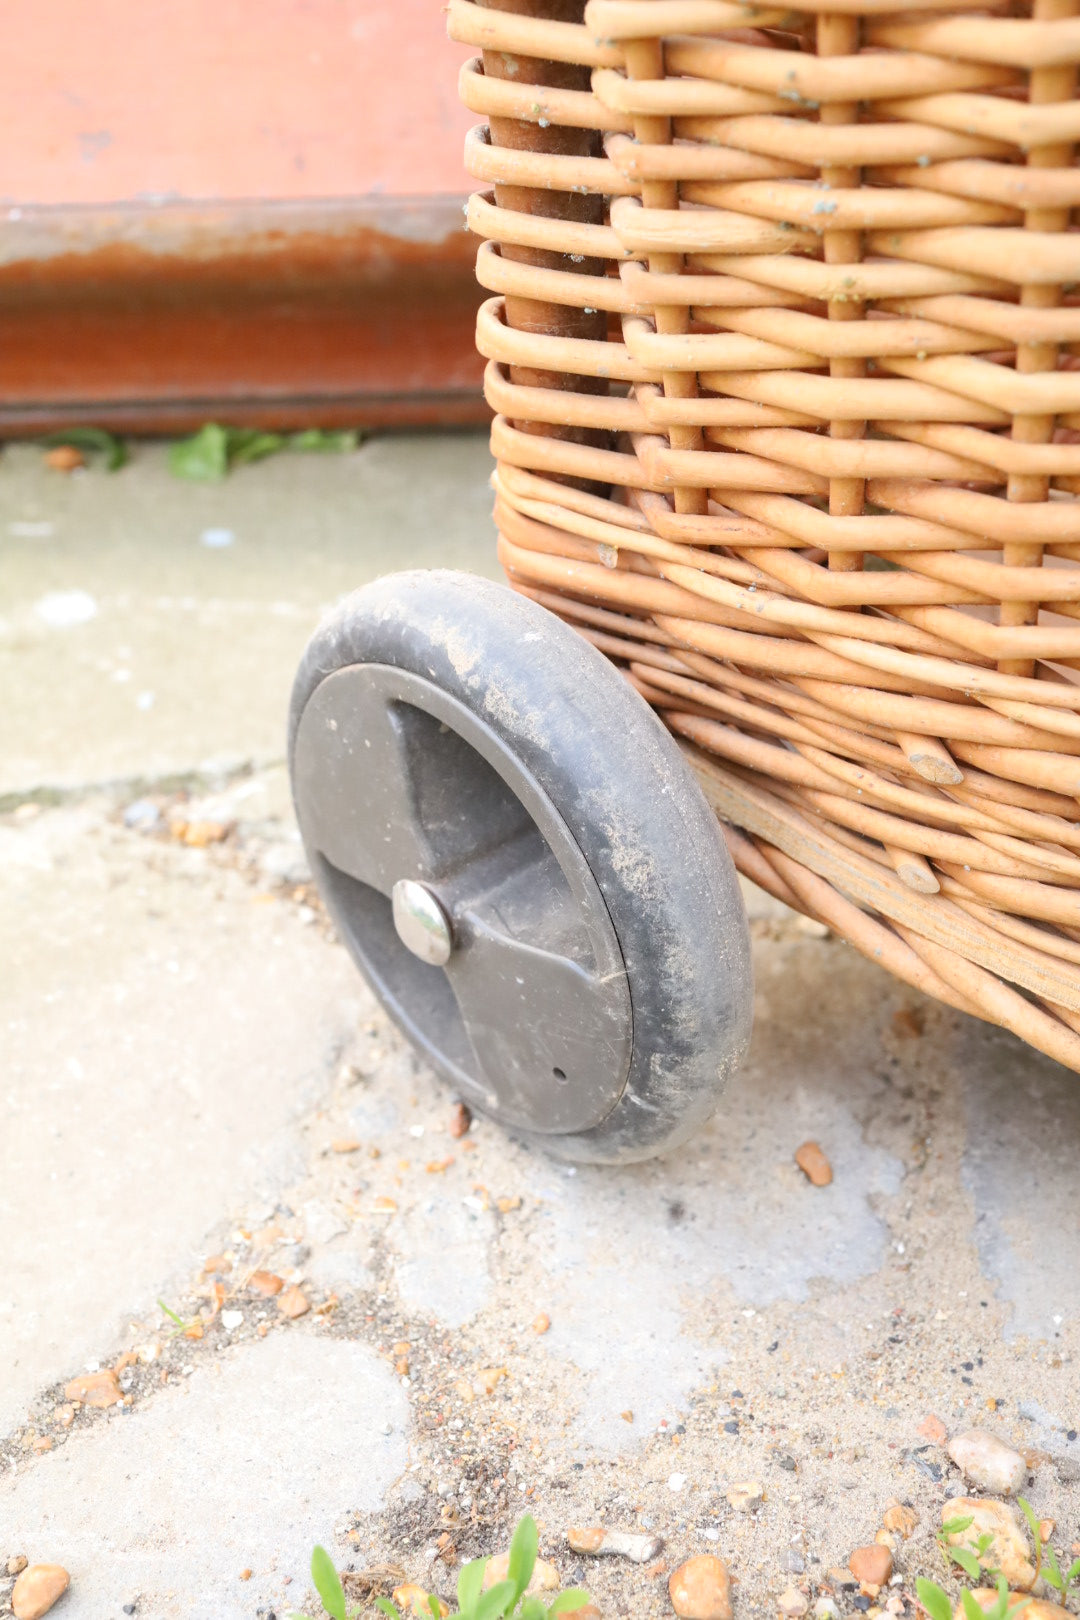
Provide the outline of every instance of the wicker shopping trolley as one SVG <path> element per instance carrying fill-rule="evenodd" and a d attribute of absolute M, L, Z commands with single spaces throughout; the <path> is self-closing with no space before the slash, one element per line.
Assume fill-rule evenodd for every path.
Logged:
<path fill-rule="evenodd" d="M 683 1137 L 710 1109 L 748 1037 L 750 989 L 746 924 L 730 864 L 918 989 L 998 1025 L 1080 1072 L 1080 231 L 1077 0 L 917 0 L 899 10 L 887 0 L 789 0 L 775 7 L 709 0 L 449 0 L 451 36 L 480 50 L 460 76 L 463 99 L 483 121 L 467 142 L 482 305 L 477 342 L 487 361 L 499 553 L 515 592 L 450 574 L 402 575 L 357 593 L 317 635 L 296 683 L 291 751 L 300 823 L 331 909 L 387 1006 L 461 1095 L 570 1158 L 641 1157 Z"/>

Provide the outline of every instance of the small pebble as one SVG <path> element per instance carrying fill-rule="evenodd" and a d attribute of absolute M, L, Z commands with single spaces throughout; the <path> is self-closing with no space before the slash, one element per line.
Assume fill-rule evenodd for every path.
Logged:
<path fill-rule="evenodd" d="M 498 1384 L 508 1377 L 508 1369 L 504 1366 L 481 1369 L 475 1376 L 473 1382 L 473 1389 L 477 1395 L 489 1395 L 493 1393 Z"/>
<path fill-rule="evenodd" d="M 290 1319 L 296 1319 L 310 1312 L 310 1303 L 306 1296 L 298 1285 L 293 1285 L 278 1295 L 277 1302 L 278 1308 L 282 1315 Z"/>
<path fill-rule="evenodd" d="M 454 1138 L 464 1137 L 469 1131 L 472 1121 L 472 1116 L 468 1107 L 462 1102 L 457 1102 L 451 1110 L 449 1125 L 449 1134 Z"/>
<path fill-rule="evenodd" d="M 883 1516 L 883 1524 L 888 1531 L 901 1535 L 905 1539 L 910 1538 L 916 1528 L 917 1516 L 913 1509 L 895 1502 L 887 1508 Z"/>
<path fill-rule="evenodd" d="M 663 1540 L 657 1536 L 622 1531 L 601 1526 L 570 1528 L 567 1532 L 567 1542 L 573 1552 L 594 1556 L 620 1556 L 639 1564 L 649 1563 L 658 1556 L 663 1547 Z"/>
<path fill-rule="evenodd" d="M 917 1432 L 920 1437 L 935 1445 L 944 1445 L 947 1439 L 947 1428 L 941 1419 L 935 1414 L 931 1413 L 919 1424 Z"/>
<path fill-rule="evenodd" d="M 549 1330 L 551 1325 L 550 1316 L 546 1313 L 540 1313 L 533 1321 L 531 1325 L 534 1333 L 538 1335 L 546 1334 Z"/>
<path fill-rule="evenodd" d="M 947 1446 L 947 1453 L 969 1481 L 980 1489 L 999 1495 L 1013 1495 L 1023 1487 L 1028 1467 L 1022 1455 L 985 1430 L 972 1429 L 954 1436 Z"/>
<path fill-rule="evenodd" d="M 669 1579 L 669 1595 L 676 1614 L 683 1620 L 732 1620 L 729 1573 L 723 1561 L 715 1555 L 705 1554 L 690 1559 L 673 1572 Z"/>
<path fill-rule="evenodd" d="M 764 1493 L 761 1483 L 757 1481 L 748 1481 L 733 1485 L 726 1493 L 727 1502 L 736 1512 L 750 1512 L 762 1505 Z"/>
<path fill-rule="evenodd" d="M 779 1614 L 789 1620 L 797 1620 L 808 1613 L 810 1605 L 808 1597 L 803 1593 L 793 1586 L 789 1586 L 780 1596 L 777 1600 L 777 1609 Z"/>
<path fill-rule="evenodd" d="M 15 1555 L 8 1559 L 6 1566 L 6 1571 L 9 1576 L 16 1576 L 26 1569 L 28 1564 L 28 1560 L 25 1555 Z"/>
<path fill-rule="evenodd" d="M 849 1568 L 861 1584 L 880 1587 L 888 1582 L 893 1570 L 892 1553 L 888 1547 L 876 1543 L 856 1548 L 849 1557 Z"/>
<path fill-rule="evenodd" d="M 556 1590 L 560 1584 L 559 1572 L 550 1561 L 537 1557 L 534 1567 L 533 1574 L 526 1589 L 526 1594 L 531 1596 L 542 1592 Z M 509 1565 L 509 1553 L 501 1553 L 489 1559 L 485 1571 L 483 1585 L 485 1590 L 506 1579 Z"/>
<path fill-rule="evenodd" d="M 159 824 L 161 817 L 159 808 L 151 800 L 139 799 L 128 805 L 123 812 L 123 823 L 127 828 L 142 831 L 149 831 Z"/>
<path fill-rule="evenodd" d="M 46 451 L 43 458 L 46 466 L 55 471 L 70 473 L 85 466 L 86 459 L 82 451 L 73 445 L 58 445 Z"/>
<path fill-rule="evenodd" d="M 68 1383 L 64 1389 L 67 1401 L 79 1401 L 85 1406 L 95 1408 L 106 1408 L 118 1404 L 123 1398 L 123 1392 L 116 1374 L 111 1368 L 98 1372 L 79 1376 Z"/>
<path fill-rule="evenodd" d="M 796 1151 L 794 1157 L 796 1163 L 812 1184 L 817 1187 L 825 1187 L 833 1181 L 833 1173 L 829 1161 L 820 1146 L 815 1141 L 806 1141 Z"/>
<path fill-rule="evenodd" d="M 248 1279 L 247 1287 L 249 1291 L 265 1297 L 273 1297 L 281 1293 L 284 1286 L 283 1279 L 276 1274 L 265 1270 L 255 1270 Z"/>
<path fill-rule="evenodd" d="M 68 1573 L 62 1566 L 55 1564 L 35 1564 L 24 1569 L 17 1578 L 10 1598 L 12 1613 L 16 1620 L 38 1620 L 49 1611 L 68 1588 L 70 1579 Z"/>

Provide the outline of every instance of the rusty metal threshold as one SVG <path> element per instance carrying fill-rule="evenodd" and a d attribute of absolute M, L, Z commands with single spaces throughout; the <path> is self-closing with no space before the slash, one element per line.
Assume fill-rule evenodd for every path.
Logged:
<path fill-rule="evenodd" d="M 161 200 L 100 207 L 0 207 L 0 434 L 17 437 L 78 421 L 130 432 L 183 432 L 208 419 L 270 427 L 466 423 L 486 420 L 473 332 L 478 295 L 473 273 L 475 243 L 464 230 L 461 196 L 398 198 L 369 195 L 354 199 L 190 203 Z"/>

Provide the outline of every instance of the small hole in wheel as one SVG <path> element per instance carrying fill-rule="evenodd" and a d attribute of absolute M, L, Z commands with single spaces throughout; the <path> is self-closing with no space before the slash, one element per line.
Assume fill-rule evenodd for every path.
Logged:
<path fill-rule="evenodd" d="M 563 1069 L 557 1066 L 553 1068 L 553 1075 L 556 1080 L 560 1082 L 566 1082 L 567 1077 Z"/>

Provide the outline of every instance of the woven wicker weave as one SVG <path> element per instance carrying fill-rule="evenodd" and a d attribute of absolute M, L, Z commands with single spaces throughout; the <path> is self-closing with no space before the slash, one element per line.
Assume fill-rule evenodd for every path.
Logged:
<path fill-rule="evenodd" d="M 1077 0 L 1009 0 L 988 4 L 843 0 L 826 14 L 811 0 L 768 9 L 718 0 L 450 0 L 450 33 L 483 51 L 461 74 L 464 101 L 487 122 L 468 141 L 470 172 L 491 189 L 469 203 L 486 301 L 477 325 L 491 407 L 499 551 L 512 583 L 568 620 L 619 664 L 687 746 L 741 871 L 922 990 L 1013 1031 L 1080 1071 L 1080 296 L 1080 237 L 1070 213 L 1080 204 Z"/>

